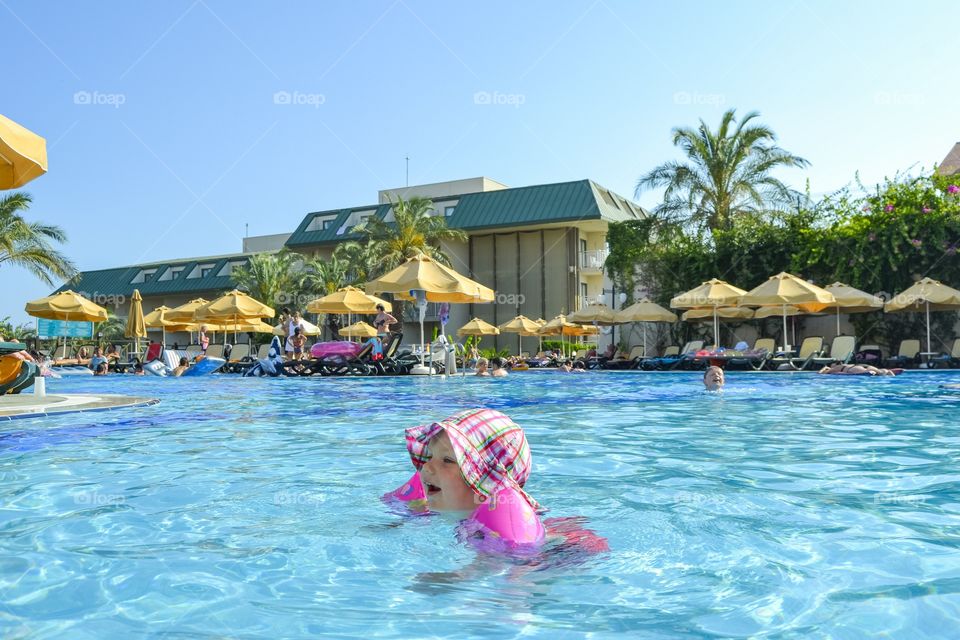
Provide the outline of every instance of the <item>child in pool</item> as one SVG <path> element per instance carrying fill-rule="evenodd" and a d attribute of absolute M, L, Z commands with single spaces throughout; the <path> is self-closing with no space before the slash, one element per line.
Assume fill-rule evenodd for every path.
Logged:
<path fill-rule="evenodd" d="M 542 507 L 522 489 L 531 471 L 531 455 L 523 430 L 506 415 L 492 409 L 474 409 L 460 412 L 439 422 L 406 429 L 407 448 L 416 471 L 407 483 L 383 498 L 393 498 L 430 511 L 443 512 L 464 512 L 470 514 L 460 530 L 463 535 L 473 540 L 483 539 L 513 547 L 520 545 L 539 545 L 545 540 L 545 531 L 538 515 Z"/>
<path fill-rule="evenodd" d="M 589 554 L 608 550 L 606 540 L 581 527 L 584 518 L 553 518 L 541 523 L 542 507 L 523 489 L 532 468 L 530 449 L 523 430 L 506 415 L 492 409 L 473 409 L 460 412 L 442 421 L 406 429 L 407 448 L 416 471 L 407 483 L 382 497 L 386 500 L 398 500 L 421 510 L 441 512 L 460 512 L 470 515 L 460 524 L 460 536 L 487 551 L 503 551 L 538 548 L 548 541 L 558 547 L 574 547 Z"/>

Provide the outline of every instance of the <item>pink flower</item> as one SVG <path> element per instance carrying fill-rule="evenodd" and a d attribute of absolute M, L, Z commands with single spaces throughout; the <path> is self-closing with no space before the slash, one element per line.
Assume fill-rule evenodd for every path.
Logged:
<path fill-rule="evenodd" d="M 922 213 L 929 213 L 933 210 L 932 209 L 927 207 L 923 207 L 922 211 L 924 212 Z"/>
<path fill-rule="evenodd" d="M 894 209 L 894 205 L 887 205 L 884 207 L 884 211 L 887 212 L 892 212 Z"/>
<path fill-rule="evenodd" d="M 955 185 L 951 184 L 948 188 L 948 193 L 953 194 L 955 194 L 960 193 L 960 186 Z"/>
<path fill-rule="evenodd" d="M 916 248 L 920 248 L 922 245 L 922 241 L 919 239 L 911 239 L 911 244 Z"/>

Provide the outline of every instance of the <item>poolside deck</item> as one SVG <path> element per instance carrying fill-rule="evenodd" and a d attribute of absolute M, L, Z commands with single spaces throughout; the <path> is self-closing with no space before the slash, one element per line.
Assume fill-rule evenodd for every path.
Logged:
<path fill-rule="evenodd" d="M 42 397 L 38 397 L 30 393 L 0 397 L 0 421 L 57 415 L 69 413 L 99 411 L 156 404 L 160 401 L 156 398 L 103 394 L 49 394 Z"/>

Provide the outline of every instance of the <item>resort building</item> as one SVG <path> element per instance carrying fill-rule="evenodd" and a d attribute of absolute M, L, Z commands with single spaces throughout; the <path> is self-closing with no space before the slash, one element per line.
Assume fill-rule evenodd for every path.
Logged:
<path fill-rule="evenodd" d="M 444 216 L 449 226 L 466 232 L 467 242 L 452 242 L 443 247 L 456 270 L 497 291 L 497 300 L 491 304 L 451 305 L 448 335 L 474 316 L 498 325 L 518 315 L 549 319 L 560 313 L 569 313 L 589 302 L 604 300 L 609 304 L 618 298 L 602 267 L 607 256 L 606 233 L 610 222 L 641 219 L 648 214 L 637 204 L 587 179 L 575 181 L 511 188 L 486 177 L 381 190 L 375 204 L 317 211 L 307 214 L 292 233 L 244 238 L 242 253 L 202 258 L 184 259 L 81 273 L 78 280 L 66 286 L 88 295 L 93 301 L 127 297 L 139 288 L 146 313 L 160 305 L 176 306 L 196 297 L 212 298 L 233 287 L 229 274 L 256 253 L 286 248 L 311 257 L 329 257 L 338 244 L 359 238 L 354 228 L 372 216 L 392 221 L 391 202 L 397 198 L 428 197 L 433 203 L 433 215 Z M 418 340 L 417 310 L 408 303 L 404 319 L 405 342 Z M 483 344 L 516 347 L 515 335 L 486 339 Z M 438 305 L 430 304 L 426 316 L 430 332 L 438 320 Z M 285 305 L 282 301 L 264 301 L 278 308 Z M 123 315 L 125 306 L 116 309 Z"/>

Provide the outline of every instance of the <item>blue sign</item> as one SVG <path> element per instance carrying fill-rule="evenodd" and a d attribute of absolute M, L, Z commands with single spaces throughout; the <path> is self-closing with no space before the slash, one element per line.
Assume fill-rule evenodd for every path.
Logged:
<path fill-rule="evenodd" d="M 58 320 L 38 319 L 38 329 L 37 333 L 39 338 L 43 339 L 59 337 L 84 338 L 93 338 L 93 323 L 88 321 L 64 321 Z"/>

